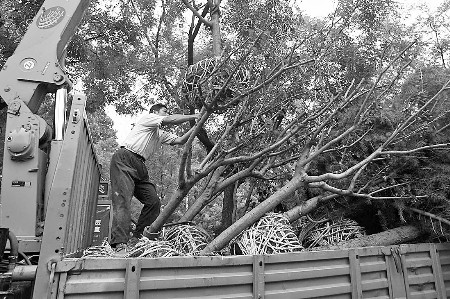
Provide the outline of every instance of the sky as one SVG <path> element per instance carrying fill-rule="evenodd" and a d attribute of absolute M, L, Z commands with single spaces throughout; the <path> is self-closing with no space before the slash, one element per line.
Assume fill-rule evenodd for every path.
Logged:
<path fill-rule="evenodd" d="M 337 0 L 292 0 L 293 4 L 298 6 L 300 10 L 311 16 L 319 18 L 324 18 L 336 8 Z M 147 111 L 134 115 L 118 115 L 112 106 L 106 108 L 106 113 L 111 117 L 114 122 L 113 129 L 115 129 L 117 133 L 117 140 L 120 145 L 132 128 L 131 124 L 135 122 L 139 117 L 148 112 Z M 434 11 L 444 0 L 396 0 L 406 8 L 422 4 L 426 5 L 430 11 Z M 420 15 L 422 11 L 415 11 L 416 15 Z M 414 13 L 410 18 L 415 18 Z"/>

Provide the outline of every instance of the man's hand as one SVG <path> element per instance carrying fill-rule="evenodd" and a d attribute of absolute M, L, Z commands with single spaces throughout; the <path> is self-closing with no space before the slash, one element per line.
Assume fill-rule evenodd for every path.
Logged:
<path fill-rule="evenodd" d="M 192 133 L 195 127 L 193 127 L 190 129 L 185 133 L 181 136 L 178 137 L 171 142 L 171 145 L 180 145 L 186 143 L 188 139 Z"/>

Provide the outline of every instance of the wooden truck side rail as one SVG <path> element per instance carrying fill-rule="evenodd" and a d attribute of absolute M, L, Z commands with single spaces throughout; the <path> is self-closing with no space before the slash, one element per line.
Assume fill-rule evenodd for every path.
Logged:
<path fill-rule="evenodd" d="M 64 259 L 56 263 L 52 298 L 109 298 L 125 298 L 129 299 L 146 298 L 261 298 L 272 299 L 295 298 L 354 298 L 446 298 L 450 291 L 450 244 L 413 244 L 395 246 L 358 248 L 347 250 L 302 252 L 276 255 L 145 258 L 124 259 L 116 258 L 94 258 Z"/>

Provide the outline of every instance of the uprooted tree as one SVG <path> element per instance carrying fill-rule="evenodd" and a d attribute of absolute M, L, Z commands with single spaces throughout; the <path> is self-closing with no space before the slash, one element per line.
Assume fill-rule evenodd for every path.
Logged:
<path fill-rule="evenodd" d="M 67 66 L 72 75 L 83 80 L 90 100 L 88 109 L 94 110 L 107 104 L 115 104 L 117 111 L 130 112 L 148 103 L 147 93 L 151 92 L 168 99 L 182 111 L 202 111 L 195 132 L 182 151 L 177 183 L 174 192 L 168 192 L 169 201 L 150 230 L 157 231 L 167 222 L 173 220 L 174 212 L 183 205 L 181 220 L 194 220 L 214 202 L 223 199 L 222 228 L 204 252 L 218 251 L 230 240 L 269 211 L 280 210 L 293 222 L 306 215 L 316 219 L 333 214 L 356 218 L 356 214 L 377 220 L 371 232 L 384 232 L 382 243 L 372 239 L 361 240 L 359 244 L 387 244 L 396 240 L 411 240 L 426 228 L 437 237 L 447 234 L 449 166 L 448 148 L 449 106 L 446 101 L 449 73 L 446 68 L 446 50 L 442 24 L 433 24 L 432 31 L 438 40 L 429 52 L 424 50 L 428 43 L 416 39 L 413 29 L 397 25 L 395 1 L 340 1 L 337 10 L 325 21 L 315 20 L 295 11 L 287 1 L 229 1 L 223 5 L 219 0 L 197 1 L 122 1 L 108 2 L 113 15 L 99 8 L 94 0 L 85 21 L 69 46 Z M 183 27 L 185 8 L 193 12 L 187 39 L 176 30 Z M 437 62 L 424 60 L 424 52 L 436 55 Z M 204 153 L 198 154 L 197 138 L 204 147 Z M 137 81 L 143 82 L 137 91 L 132 84 Z M 185 197 L 195 198 L 186 205 Z M 20 5 L 12 0 L 8 5 Z M 102 149 L 111 145 L 101 144 Z"/>
<path fill-rule="evenodd" d="M 449 118 L 446 97 L 449 83 L 445 79 L 445 71 L 441 70 L 438 90 L 421 81 L 419 90 L 414 82 L 423 72 L 412 65 L 419 49 L 415 41 L 394 44 L 388 40 L 371 40 L 366 49 L 342 50 L 352 45 L 351 36 L 344 34 L 351 26 L 355 14 L 374 13 L 362 1 L 351 7 L 344 1 L 340 4 L 341 13 L 330 23 L 318 23 L 315 29 L 296 22 L 294 15 L 285 2 L 260 1 L 257 7 L 246 7 L 243 1 L 240 8 L 248 16 L 261 10 L 266 12 L 266 22 L 258 23 L 251 19 L 239 29 L 237 36 L 223 50 L 220 42 L 219 13 L 220 1 L 209 1 L 202 12 L 188 2 L 183 1 L 206 26 L 212 29 L 213 55 L 192 65 L 185 76 L 179 103 L 192 109 L 201 109 L 201 118 L 195 125 L 195 134 L 206 128 L 210 136 L 202 136 L 208 154 L 192 168 L 190 149 L 195 137 L 191 136 L 183 151 L 178 177 L 178 186 L 157 220 L 149 227 L 149 231 L 158 231 L 194 186 L 201 186 L 195 201 L 180 220 L 191 220 L 221 193 L 245 183 L 250 198 L 256 185 L 276 186 L 271 193 L 224 230 L 204 249 L 203 254 L 219 250 L 242 231 L 284 202 L 290 201 L 285 215 L 292 221 L 328 206 L 328 210 L 344 213 L 363 203 L 377 206 L 384 230 L 409 223 L 417 223 L 411 219 L 428 219 L 431 225 L 438 223 L 437 235 L 445 233 L 443 214 L 449 209 L 445 191 L 440 189 L 446 182 L 449 143 L 446 133 Z M 379 42 L 384 46 L 378 52 L 364 58 L 365 51 Z M 342 61 L 348 54 L 357 54 L 351 69 Z M 203 18 L 209 10 L 211 22 Z M 391 1 L 383 1 L 386 9 Z"/>

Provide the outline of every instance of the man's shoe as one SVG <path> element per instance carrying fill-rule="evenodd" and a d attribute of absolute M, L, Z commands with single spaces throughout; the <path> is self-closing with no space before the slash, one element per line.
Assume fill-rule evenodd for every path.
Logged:
<path fill-rule="evenodd" d="M 126 243 L 118 243 L 114 249 L 114 256 L 119 257 L 127 257 L 128 253 L 128 247 Z"/>
<path fill-rule="evenodd" d="M 147 230 L 147 226 L 144 230 L 143 235 L 144 236 L 148 238 L 150 240 L 157 240 L 160 234 L 160 232 L 152 233 L 150 233 L 148 229 Z"/>
<path fill-rule="evenodd" d="M 126 245 L 128 250 L 129 250 L 133 249 L 136 245 L 137 244 L 139 243 L 140 239 L 137 237 L 134 236 L 130 238 Z"/>

